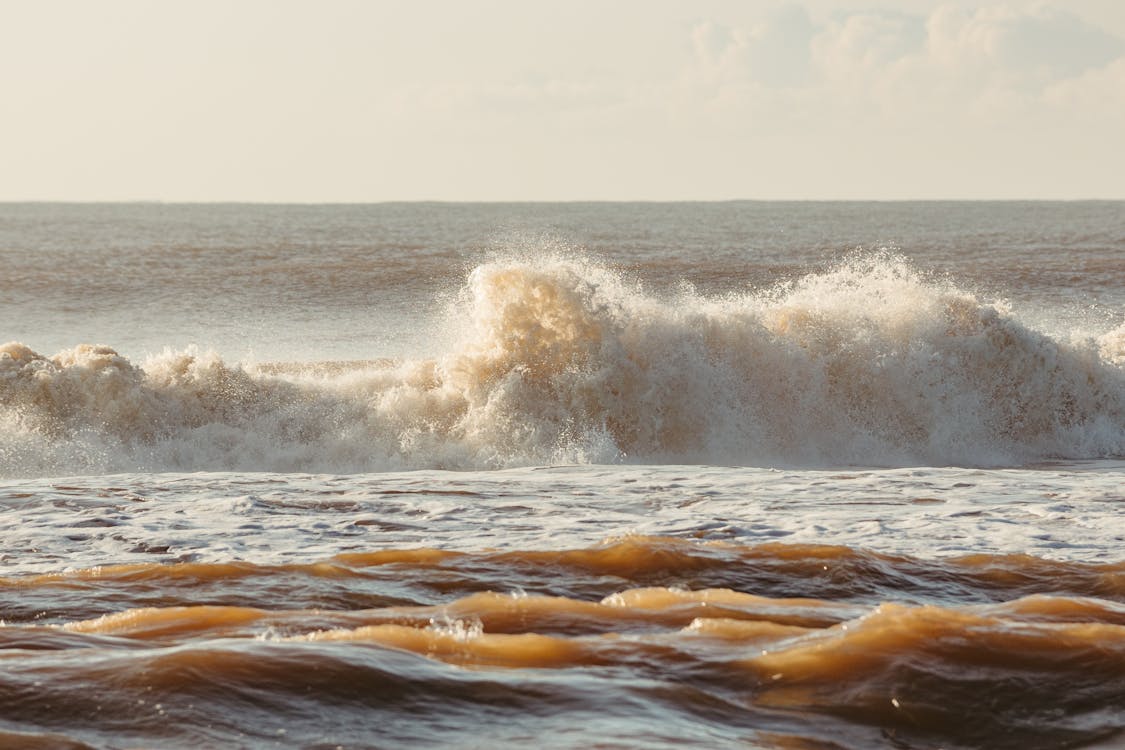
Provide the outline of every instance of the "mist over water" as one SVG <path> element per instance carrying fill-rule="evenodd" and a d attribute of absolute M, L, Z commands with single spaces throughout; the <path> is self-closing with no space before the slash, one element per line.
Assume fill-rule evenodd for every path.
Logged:
<path fill-rule="evenodd" d="M 483 744 L 559 747 L 964 748 L 1115 747 L 1125 736 L 1125 520 L 1125 211 L 1120 203 L 729 204 L 326 205 L 322 206 L 0 205 L 0 601 L 0 745 L 51 747 L 363 747 Z"/>

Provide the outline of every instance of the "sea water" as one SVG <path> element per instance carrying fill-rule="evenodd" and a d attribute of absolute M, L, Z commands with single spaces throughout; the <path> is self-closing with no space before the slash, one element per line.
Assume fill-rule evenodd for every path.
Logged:
<path fill-rule="evenodd" d="M 353 747 L 450 746 L 868 748 L 1120 746 L 1125 733 L 1125 203 L 749 203 L 711 204 L 395 204 L 356 206 L 6 204 L 0 213 L 0 559 L 0 744 L 16 747 Z"/>

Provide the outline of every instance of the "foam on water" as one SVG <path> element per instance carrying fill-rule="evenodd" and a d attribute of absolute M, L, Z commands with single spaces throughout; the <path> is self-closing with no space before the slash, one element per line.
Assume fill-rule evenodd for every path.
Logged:
<path fill-rule="evenodd" d="M 1125 326 L 1096 337 L 1055 338 L 1025 324 L 1005 307 L 918 271 L 899 256 L 870 253 L 760 293 L 707 297 L 684 288 L 675 298 L 659 298 L 603 267 L 574 257 L 498 260 L 475 268 L 449 314 L 457 336 L 447 354 L 433 359 L 301 370 L 227 363 L 211 353 L 167 351 L 136 365 L 105 346 L 83 345 L 48 358 L 16 342 L 0 346 L 0 476 L 190 469 L 359 471 L 392 468 L 488 468 L 556 462 L 721 463 L 748 465 L 1004 465 L 1051 459 L 1125 456 Z"/>

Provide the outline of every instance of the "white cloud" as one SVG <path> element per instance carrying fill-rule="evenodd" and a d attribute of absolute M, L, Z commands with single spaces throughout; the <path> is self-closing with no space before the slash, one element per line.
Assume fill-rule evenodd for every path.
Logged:
<path fill-rule="evenodd" d="M 922 20 L 911 15 L 867 12 L 851 14 L 830 23 L 812 40 L 813 56 L 817 68 L 824 78 L 836 81 L 850 77 L 864 77 L 879 73 L 882 69 L 923 54 L 926 40 Z"/>
<path fill-rule="evenodd" d="M 701 80 L 716 83 L 750 81 L 773 87 L 844 85 L 850 89 L 879 84 L 888 76 L 913 75 L 928 84 L 941 82 L 985 88 L 1002 87 L 1038 90 L 1108 64 L 1125 54 L 1125 41 L 1086 23 L 1074 15 L 1045 4 L 1021 8 L 1004 5 L 989 6 L 970 11 L 949 4 L 924 15 L 879 11 L 837 12 L 815 23 L 803 6 L 790 6 L 742 26 L 728 26 L 716 21 L 701 22 L 691 32 L 695 68 Z"/>
<path fill-rule="evenodd" d="M 1039 6 L 1024 10 L 997 5 L 970 13 L 951 7 L 943 7 L 934 12 L 928 20 L 928 53 L 932 62 L 954 71 L 967 71 L 986 80 L 998 81 L 1007 85 L 1041 88 L 1053 82 L 1078 75 L 1089 69 L 1104 66 L 1125 53 L 1125 42 L 1085 23 L 1075 16 L 1049 6 Z"/>
<path fill-rule="evenodd" d="M 80 0 L 27 2 L 0 31 L 0 58 L 10 72 L 0 106 L 10 147 L 0 150 L 0 198 L 122 198 L 293 200 L 819 197 L 1123 197 L 1125 166 L 1125 4 L 1118 0 L 1070 0 L 1052 5 L 1035 0 L 808 0 L 772 7 L 743 0 L 576 0 L 541 2 L 429 0 L 424 4 L 294 0 L 199 0 L 189 5 L 106 0 L 93 12 Z M 62 29 L 56 17 L 81 19 Z"/>
<path fill-rule="evenodd" d="M 796 5 L 743 26 L 726 26 L 714 21 L 698 24 L 690 34 L 695 55 L 686 79 L 707 102 L 724 106 L 729 113 L 760 111 L 763 106 L 787 106 L 791 110 L 778 117 L 792 120 L 795 106 L 807 119 L 828 119 L 866 109 L 877 116 L 898 119 L 926 119 L 938 112 L 986 119 L 1003 113 L 1028 115 L 1028 108 L 1053 106 L 1066 98 L 1094 108 L 1100 98 L 1125 98 L 1125 87 L 1117 87 L 1116 62 L 1125 57 L 1125 41 L 1049 5 L 1028 7 L 991 6 L 968 11 L 956 6 L 940 6 L 927 15 L 872 11 L 838 12 L 814 22 L 806 11 Z M 1098 95 L 1079 93 L 1097 87 Z"/>
<path fill-rule="evenodd" d="M 785 13 L 808 23 L 779 23 L 777 14 L 726 25 L 715 19 L 692 29 L 693 58 L 674 95 L 686 131 L 708 134 L 747 166 L 745 181 L 763 196 L 771 189 L 818 195 L 892 195 L 926 197 L 976 197 L 1056 195 L 1119 196 L 1125 156 L 1117 146 L 1125 121 L 1125 41 L 1057 8 L 1041 4 L 1029 6 L 994 5 L 967 10 L 957 6 L 940 6 L 923 13 L 836 10 L 819 16 L 791 6 Z M 799 70 L 801 75 L 782 77 L 776 71 Z"/>
<path fill-rule="evenodd" d="M 736 82 L 748 79 L 773 87 L 793 87 L 807 84 L 811 64 L 810 46 L 816 27 L 805 8 L 798 5 L 787 5 L 768 13 L 746 28 L 732 27 L 713 20 L 697 24 L 691 32 L 692 46 L 695 56 L 694 63 L 704 79 L 716 82 Z"/>
<path fill-rule="evenodd" d="M 1119 113 L 1125 110 L 1125 56 L 1121 56 L 1107 66 L 1086 71 L 1083 75 L 1053 83 L 1044 90 L 1044 99 L 1050 103 L 1062 107 L 1088 108 L 1107 104 L 1113 106 L 1115 111 Z"/>

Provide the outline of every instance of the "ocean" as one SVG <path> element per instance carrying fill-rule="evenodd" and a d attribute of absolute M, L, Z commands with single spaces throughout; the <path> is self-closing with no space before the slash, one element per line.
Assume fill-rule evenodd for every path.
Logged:
<path fill-rule="evenodd" d="M 1125 747 L 1125 202 L 727 203 L 326 205 L 0 204 L 0 371 L 0 748 L 634 748 L 729 747 L 784 750 Z"/>

